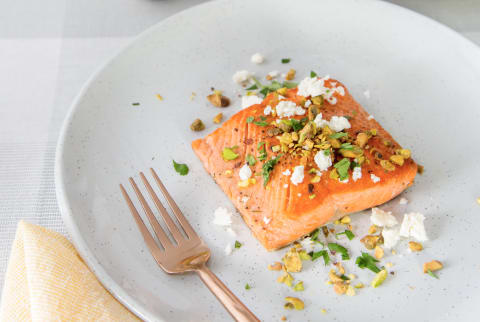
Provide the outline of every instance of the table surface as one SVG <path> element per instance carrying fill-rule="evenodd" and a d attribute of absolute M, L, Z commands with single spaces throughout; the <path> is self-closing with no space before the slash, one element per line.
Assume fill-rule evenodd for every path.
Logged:
<path fill-rule="evenodd" d="M 66 233 L 56 201 L 54 182 L 54 166 L 55 148 L 62 122 L 74 97 L 88 77 L 103 63 L 117 52 L 135 36 L 150 26 L 177 12 L 202 2 L 202 0 L 128 0 L 77 1 L 53 0 L 47 1 L 8 0 L 0 2 L 0 286 L 2 285 L 11 246 L 15 233 L 17 222 L 22 219 L 45 226 L 61 233 Z M 390 2 L 409 8 L 443 23 L 480 45 L 480 0 L 391 0 Z"/>

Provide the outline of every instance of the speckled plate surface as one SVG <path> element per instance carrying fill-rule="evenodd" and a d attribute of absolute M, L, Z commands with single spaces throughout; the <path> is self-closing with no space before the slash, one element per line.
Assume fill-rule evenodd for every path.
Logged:
<path fill-rule="evenodd" d="M 276 0 L 260 1 L 214 1 L 188 10 L 159 23 L 143 34 L 92 77 L 78 96 L 67 119 L 59 142 L 56 167 L 57 194 L 66 225 L 79 252 L 104 285 L 131 310 L 146 320 L 187 321 L 224 321 L 230 318 L 195 275 L 168 276 L 157 266 L 147 250 L 131 216 L 120 195 L 118 184 L 142 170 L 154 167 L 192 224 L 212 249 L 211 269 L 263 320 L 276 321 L 283 315 L 294 321 L 320 320 L 347 321 L 475 321 L 480 313 L 479 206 L 475 201 L 480 195 L 479 137 L 480 111 L 480 49 L 447 28 L 422 16 L 383 2 L 346 0 L 289 2 Z M 328 269 L 321 262 L 309 263 L 296 279 L 305 281 L 305 292 L 295 294 L 305 300 L 306 309 L 300 313 L 283 310 L 283 297 L 295 293 L 276 281 L 277 273 L 266 270 L 268 264 L 281 258 L 283 251 L 267 253 L 252 236 L 240 218 L 235 218 L 236 239 L 211 223 L 214 209 L 221 205 L 233 210 L 230 202 L 204 170 L 190 148 L 190 142 L 216 128 L 211 120 L 220 110 L 208 105 L 205 98 L 211 86 L 221 89 L 234 100 L 232 106 L 222 110 L 228 118 L 240 108 L 239 89 L 230 78 L 239 69 L 251 70 L 262 76 L 273 69 L 283 72 L 294 67 L 300 80 L 312 69 L 321 75 L 328 74 L 342 81 L 366 109 L 403 145 L 412 149 L 414 158 L 426 168 L 425 172 L 404 195 L 411 202 L 402 208 L 396 199 L 383 207 L 394 210 L 398 218 L 405 210 L 425 213 L 427 231 L 431 240 L 420 254 L 408 254 L 404 240 L 397 248 L 399 256 L 388 254 L 381 264 L 392 262 L 394 274 L 378 289 L 364 288 L 354 297 L 338 297 L 326 283 Z M 421 263 L 432 259 L 442 260 L 445 265 L 437 280 L 421 272 Z M 368 215 L 353 215 L 353 225 L 359 236 L 365 233 L 369 223 Z M 374 274 L 355 268 L 353 259 L 344 265 L 367 285 Z M 171 159 L 190 165 L 190 173 L 185 178 L 174 173 Z M 204 119 L 207 129 L 201 133 L 191 133 L 188 125 L 197 117 Z M 237 239 L 245 245 L 228 257 L 223 254 L 224 246 Z M 357 237 L 351 242 L 339 241 L 349 248 L 353 258 L 359 254 L 360 244 Z M 263 65 L 252 65 L 249 57 L 256 52 L 262 52 L 267 58 Z M 289 65 L 279 63 L 282 57 L 293 58 Z M 154 96 L 158 93 L 165 97 L 162 102 Z M 243 288 L 247 282 L 253 287 L 248 291 Z M 324 308 L 328 312 L 324 317 L 319 311 Z M 362 94 L 370 90 L 370 100 Z M 192 91 L 198 95 L 190 100 Z"/>

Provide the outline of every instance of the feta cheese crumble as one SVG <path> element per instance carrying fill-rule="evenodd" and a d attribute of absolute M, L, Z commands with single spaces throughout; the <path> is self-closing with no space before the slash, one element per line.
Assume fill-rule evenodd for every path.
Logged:
<path fill-rule="evenodd" d="M 300 243 L 303 249 L 308 253 L 314 251 L 315 246 L 315 242 L 310 238 L 312 237 L 306 237 L 300 241 Z"/>
<path fill-rule="evenodd" d="M 235 72 L 235 73 L 232 77 L 233 81 L 238 84 L 241 85 L 243 85 L 249 81 L 253 75 L 253 74 L 249 72 L 246 70 L 242 70 Z"/>
<path fill-rule="evenodd" d="M 281 118 L 286 117 L 290 117 L 296 115 L 303 115 L 307 112 L 302 107 L 295 104 L 294 102 L 290 101 L 281 101 L 277 104 L 276 109 L 277 115 Z"/>
<path fill-rule="evenodd" d="M 312 103 L 310 100 L 307 100 L 304 105 L 305 108 L 309 107 Z"/>
<path fill-rule="evenodd" d="M 232 214 L 225 208 L 223 207 L 219 207 L 215 210 L 214 214 L 215 218 L 214 216 L 213 224 L 220 226 L 230 226 L 232 223 L 232 217 L 231 219 Z"/>
<path fill-rule="evenodd" d="M 404 218 L 401 225 L 400 232 L 400 236 L 408 238 L 408 237 L 412 237 L 419 241 L 427 241 L 428 239 L 427 235 L 425 230 L 424 223 L 425 218 L 423 214 L 419 213 L 409 213 L 404 215 Z"/>
<path fill-rule="evenodd" d="M 335 87 L 336 81 L 331 83 L 332 88 L 326 87 L 324 82 L 329 79 L 329 76 L 325 76 L 324 78 L 320 78 L 314 77 L 312 78 L 308 77 L 301 81 L 298 86 L 298 90 L 297 94 L 306 97 L 310 96 L 313 97 L 321 95 L 332 105 L 336 104 L 337 100 L 334 96 L 335 92 L 342 96 L 346 95 L 345 94 L 345 89 L 341 86 Z"/>
<path fill-rule="evenodd" d="M 401 205 L 405 205 L 408 204 L 408 200 L 407 199 L 402 197 L 399 201 L 400 206 Z"/>
<path fill-rule="evenodd" d="M 269 105 L 267 105 L 264 110 L 264 115 L 269 115 L 271 114 L 273 110 L 271 106 Z"/>
<path fill-rule="evenodd" d="M 342 116 L 338 117 L 339 116 L 332 116 L 331 120 L 329 122 L 329 127 L 336 132 L 339 132 L 345 130 L 343 129 L 347 129 L 351 128 L 351 125 L 347 118 L 346 118 Z"/>
<path fill-rule="evenodd" d="M 292 175 L 290 179 L 293 184 L 296 185 L 303 182 L 304 178 L 304 166 L 300 165 L 295 167 Z"/>
<path fill-rule="evenodd" d="M 322 128 L 326 125 L 330 125 L 328 124 L 330 123 L 322 118 L 322 113 L 320 113 L 315 117 L 314 122 L 317 128 Z"/>
<path fill-rule="evenodd" d="M 372 213 L 370 219 L 372 223 L 373 224 L 380 227 L 392 227 L 398 224 L 398 222 L 391 212 L 386 212 L 381 209 L 375 207 L 373 208 L 372 209 Z"/>
<path fill-rule="evenodd" d="M 225 251 L 225 253 L 227 256 L 232 254 L 233 249 L 232 248 L 231 244 L 227 244 L 224 251 Z"/>
<path fill-rule="evenodd" d="M 398 242 L 400 238 L 399 230 L 398 227 L 394 227 L 396 228 L 383 228 L 382 233 L 382 234 L 384 241 L 384 247 L 388 249 L 390 249 L 394 247 Z"/>
<path fill-rule="evenodd" d="M 256 64 L 260 64 L 264 62 L 265 59 L 263 55 L 259 53 L 255 53 L 255 54 L 251 56 L 251 62 Z"/>
<path fill-rule="evenodd" d="M 249 107 L 253 105 L 262 103 L 262 98 L 261 98 L 256 95 L 247 95 L 242 97 L 242 109 Z"/>
<path fill-rule="evenodd" d="M 326 155 L 325 154 L 324 150 L 320 150 L 322 151 L 318 151 L 314 157 L 314 161 L 318 167 L 320 171 L 324 171 L 328 169 L 332 164 L 332 160 L 330 154 Z"/>
<path fill-rule="evenodd" d="M 282 174 L 286 176 L 289 176 L 291 173 L 292 172 L 288 169 L 282 172 Z"/>
<path fill-rule="evenodd" d="M 263 220 L 266 225 L 268 225 L 271 220 L 271 218 L 269 218 L 265 216 L 264 215 Z"/>
<path fill-rule="evenodd" d="M 362 178 L 362 172 L 361 167 L 355 167 L 352 174 L 352 178 L 354 182 L 361 178 Z"/>
<path fill-rule="evenodd" d="M 284 188 L 288 188 L 288 184 L 284 184 L 283 186 Z"/>
<path fill-rule="evenodd" d="M 371 120 L 375 118 L 374 117 L 373 115 L 369 115 L 367 118 L 367 120 Z"/>
<path fill-rule="evenodd" d="M 248 164 L 244 164 L 239 171 L 239 176 L 242 181 L 247 180 L 251 177 L 252 173 L 252 172 Z"/>
<path fill-rule="evenodd" d="M 374 174 L 373 173 L 370 175 L 372 182 L 377 183 L 380 181 L 380 178 Z"/>
<path fill-rule="evenodd" d="M 245 205 L 248 201 L 250 198 L 247 196 L 243 196 L 241 199 L 242 203 Z"/>
<path fill-rule="evenodd" d="M 278 77 L 279 73 L 279 72 L 275 70 L 270 72 L 268 74 L 266 74 L 272 78 L 272 79 Z"/>

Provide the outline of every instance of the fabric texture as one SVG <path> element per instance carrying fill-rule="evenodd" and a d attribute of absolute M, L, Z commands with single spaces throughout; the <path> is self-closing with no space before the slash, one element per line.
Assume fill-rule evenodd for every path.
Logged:
<path fill-rule="evenodd" d="M 137 317 L 130 312 L 109 293 L 100 283 L 79 256 L 72 244 L 62 235 L 39 226 L 21 220 L 18 225 L 7 269 L 0 310 L 0 321 L 92 321 L 138 321 Z"/>

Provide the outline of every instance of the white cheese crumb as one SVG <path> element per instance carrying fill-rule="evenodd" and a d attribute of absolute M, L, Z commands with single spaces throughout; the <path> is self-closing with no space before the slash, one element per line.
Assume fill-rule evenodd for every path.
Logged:
<path fill-rule="evenodd" d="M 263 220 L 266 225 L 268 225 L 271 220 L 271 218 L 267 218 L 265 215 L 263 218 Z"/>
<path fill-rule="evenodd" d="M 315 246 L 315 242 L 310 238 L 312 237 L 306 237 L 300 241 L 300 243 L 303 249 L 308 253 L 314 251 Z"/>
<path fill-rule="evenodd" d="M 375 118 L 374 117 L 373 115 L 369 115 L 367 118 L 367 120 L 371 120 Z"/>
<path fill-rule="evenodd" d="M 326 125 L 330 125 L 328 124 L 330 123 L 322 118 L 322 113 L 320 113 L 315 117 L 314 122 L 317 128 L 322 128 Z"/>
<path fill-rule="evenodd" d="M 291 181 L 294 185 L 298 185 L 298 183 L 302 183 L 304 179 L 304 166 L 300 165 L 295 167 L 292 175 L 290 179 Z"/>
<path fill-rule="evenodd" d="M 255 54 L 251 56 L 251 62 L 256 64 L 260 64 L 264 62 L 265 59 L 263 55 L 259 53 L 255 53 Z"/>
<path fill-rule="evenodd" d="M 313 78 L 307 77 L 300 82 L 298 86 L 298 90 L 297 94 L 306 97 L 311 96 L 313 97 L 326 94 L 328 88 L 324 85 L 325 78 L 319 78 L 315 77 Z"/>
<path fill-rule="evenodd" d="M 314 160 L 320 171 L 324 171 L 328 169 L 332 164 L 332 160 L 330 154 L 329 155 L 325 155 L 324 150 L 320 150 L 322 151 L 318 151 L 314 157 Z"/>
<path fill-rule="evenodd" d="M 245 204 L 247 203 L 250 198 L 247 196 L 243 196 L 241 199 L 242 203 Z"/>
<path fill-rule="evenodd" d="M 338 117 L 339 116 L 332 116 L 331 120 L 329 122 L 329 127 L 336 132 L 339 132 L 345 130 L 343 129 L 347 129 L 351 128 L 351 125 L 347 118 L 346 118 L 342 116 Z"/>
<path fill-rule="evenodd" d="M 383 246 L 388 249 L 390 249 L 394 247 L 398 242 L 400 238 L 398 226 L 394 228 L 383 228 L 382 233 L 382 235 L 384 240 L 384 244 Z"/>
<path fill-rule="evenodd" d="M 277 104 L 276 109 L 277 115 L 281 118 L 286 117 L 290 117 L 296 115 L 304 115 L 306 110 L 301 107 L 296 105 L 293 101 L 287 101 L 283 100 L 285 101 L 281 101 Z"/>
<path fill-rule="evenodd" d="M 231 219 L 232 214 L 225 208 L 223 207 L 219 207 L 215 210 L 214 214 L 215 218 L 214 216 L 213 224 L 220 226 L 230 226 L 232 223 L 232 217 Z"/>
<path fill-rule="evenodd" d="M 372 181 L 372 182 L 377 183 L 381 180 L 379 177 L 372 173 L 370 176 Z"/>
<path fill-rule="evenodd" d="M 298 193 L 297 196 L 300 197 L 303 195 L 300 193 Z"/>
<path fill-rule="evenodd" d="M 246 70 L 241 70 L 236 72 L 235 73 L 232 78 L 234 82 L 240 85 L 246 84 L 251 78 L 254 75 Z"/>
<path fill-rule="evenodd" d="M 281 100 L 287 98 L 283 96 L 281 96 L 283 95 L 278 95 L 278 99 Z"/>
<path fill-rule="evenodd" d="M 247 96 L 243 96 L 242 99 L 242 107 L 243 109 L 249 107 L 253 105 L 262 103 L 262 99 L 259 97 L 255 95 L 249 95 Z"/>
<path fill-rule="evenodd" d="M 352 178 L 354 182 L 361 178 L 362 178 L 362 172 L 361 167 L 355 167 L 352 174 Z"/>
<path fill-rule="evenodd" d="M 309 107 L 312 103 L 310 100 L 307 100 L 304 105 L 305 108 Z"/>
<path fill-rule="evenodd" d="M 268 74 L 271 78 L 275 78 L 278 77 L 279 73 L 279 72 L 275 70 L 268 73 Z"/>
<path fill-rule="evenodd" d="M 248 180 L 251 177 L 252 173 L 252 172 L 248 164 L 246 164 L 242 166 L 239 171 L 239 176 L 242 181 L 244 180 Z"/>
<path fill-rule="evenodd" d="M 231 244 L 227 244 L 224 251 L 225 251 L 225 253 L 227 256 L 232 254 L 233 249 L 232 248 Z"/>
<path fill-rule="evenodd" d="M 369 90 L 365 90 L 367 91 L 363 91 L 365 92 L 363 93 L 366 98 L 369 99 L 370 97 L 370 91 Z"/>
<path fill-rule="evenodd" d="M 288 188 L 288 184 L 284 184 L 283 188 L 284 186 L 284 188 Z"/>
<path fill-rule="evenodd" d="M 402 197 L 399 201 L 400 206 L 401 205 L 405 205 L 408 204 L 408 200 L 407 199 Z"/>
<path fill-rule="evenodd" d="M 269 105 L 267 105 L 264 110 L 264 115 L 269 115 L 271 114 L 273 110 L 271 106 Z"/>
<path fill-rule="evenodd" d="M 291 173 L 292 172 L 288 169 L 282 172 L 282 174 L 286 176 L 289 176 Z"/>
<path fill-rule="evenodd" d="M 428 239 L 427 235 L 425 230 L 424 223 L 425 218 L 423 214 L 419 213 L 409 213 L 404 215 L 404 218 L 400 230 L 400 235 L 407 238 L 412 237 L 420 241 L 427 241 Z"/>
<path fill-rule="evenodd" d="M 381 209 L 375 207 L 373 208 L 372 209 L 372 213 L 370 219 L 372 223 L 373 224 L 380 227 L 392 227 L 398 224 L 398 222 L 391 212 L 386 212 Z"/>
<path fill-rule="evenodd" d="M 345 178 L 344 180 L 340 180 L 341 183 L 348 183 L 349 182 L 349 178 Z"/>

